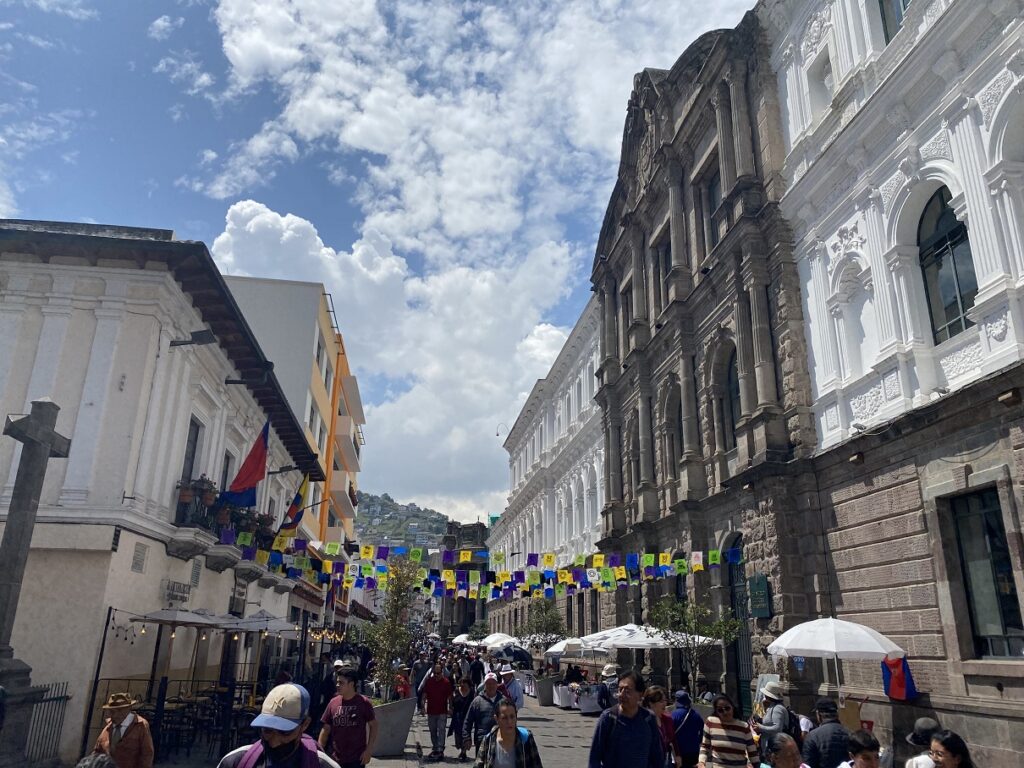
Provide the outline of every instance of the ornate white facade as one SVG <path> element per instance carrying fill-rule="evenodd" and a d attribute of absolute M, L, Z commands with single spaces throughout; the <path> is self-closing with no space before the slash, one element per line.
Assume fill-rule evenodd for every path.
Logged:
<path fill-rule="evenodd" d="M 505 553 L 510 568 L 524 568 L 528 552 L 556 552 L 558 566 L 571 561 L 575 556 L 592 553 L 600 536 L 601 510 L 603 503 L 603 439 L 600 411 L 594 401 L 598 360 L 599 306 L 592 297 L 545 378 L 537 381 L 503 445 L 509 454 L 510 492 L 507 508 L 491 530 L 487 545 L 491 551 Z"/>
<path fill-rule="evenodd" d="M 792 222 L 806 319 L 814 413 L 820 450 L 1020 360 L 1024 351 L 1024 111 L 1024 27 L 1021 0 L 981 2 L 963 0 L 763 0 L 756 9 L 771 37 L 772 65 L 778 76 L 789 187 L 781 202 L 784 216 Z M 934 217 L 922 216 L 931 201 L 935 212 L 948 211 L 936 246 Z"/>

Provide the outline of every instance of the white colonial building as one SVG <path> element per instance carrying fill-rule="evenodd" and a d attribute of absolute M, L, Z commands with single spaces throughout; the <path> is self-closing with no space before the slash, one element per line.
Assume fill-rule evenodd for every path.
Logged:
<path fill-rule="evenodd" d="M 316 456 L 251 331 L 202 243 L 176 241 L 170 231 L 42 222 L 0 221 L 0 414 L 27 413 L 33 400 L 48 396 L 61 407 L 56 430 L 72 439 L 69 458 L 49 461 L 13 632 L 14 655 L 32 666 L 34 684 L 68 681 L 71 696 L 59 755 L 72 765 L 96 736 L 101 711 L 89 702 L 106 694 L 106 687 L 92 688 L 94 675 L 144 698 L 151 672 L 158 668 L 172 678 L 218 679 L 221 663 L 243 658 L 245 641 L 237 635 L 149 625 L 147 634 L 134 618 L 169 606 L 241 616 L 264 610 L 276 616 L 287 616 L 288 597 L 297 582 L 243 557 L 242 548 L 221 540 L 215 532 L 224 521 L 210 517 L 193 483 L 204 476 L 221 486 L 229 483 L 269 418 L 269 468 L 292 466 L 322 478 Z M 259 485 L 256 512 L 273 517 L 274 531 L 295 492 L 297 472 L 272 475 Z M 17 443 L 2 437 L 0 453 L 0 526 L 5 524 L 19 456 Z M 87 730 L 82 727 L 88 712 L 94 714 Z"/>
<path fill-rule="evenodd" d="M 781 203 L 784 216 L 793 224 L 810 352 L 810 375 L 820 449 L 946 394 L 1020 359 L 1024 348 L 1024 130 L 1022 4 L 1019 0 L 762 0 L 757 11 L 768 31 L 779 88 L 789 187 Z"/>
<path fill-rule="evenodd" d="M 578 556 L 592 553 L 600 536 L 600 513 L 603 503 L 603 440 L 600 411 L 593 400 L 596 385 L 595 372 L 598 362 L 599 306 L 592 297 L 545 378 L 537 381 L 503 445 L 509 454 L 511 489 L 507 508 L 491 530 L 487 545 L 492 552 L 505 552 L 510 569 L 525 568 L 528 553 L 556 552 L 558 566 Z"/>

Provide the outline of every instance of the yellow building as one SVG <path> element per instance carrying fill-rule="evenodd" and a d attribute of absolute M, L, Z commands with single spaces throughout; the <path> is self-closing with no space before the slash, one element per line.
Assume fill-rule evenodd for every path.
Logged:
<path fill-rule="evenodd" d="M 313 554 L 323 554 L 323 545 L 329 542 L 342 543 L 341 554 L 326 559 L 347 561 L 344 544 L 354 541 L 355 494 L 358 484 L 365 419 L 356 377 L 352 374 L 342 335 L 338 328 L 331 297 L 321 283 L 243 277 L 224 278 L 265 353 L 275 364 L 274 370 L 292 410 L 303 425 L 310 447 L 316 452 L 325 480 L 310 484 L 303 502 L 304 511 L 297 537 L 310 542 Z M 306 617 L 310 625 L 342 625 L 347 615 L 348 594 L 338 596 L 334 616 L 324 616 L 324 587 L 300 579 L 290 601 L 290 619 L 299 623 Z M 277 471 L 292 472 L 297 490 L 302 478 L 298 471 L 277 467 Z"/>

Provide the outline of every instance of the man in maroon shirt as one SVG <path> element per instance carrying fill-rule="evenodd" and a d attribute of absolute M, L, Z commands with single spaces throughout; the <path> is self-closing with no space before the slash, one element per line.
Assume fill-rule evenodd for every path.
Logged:
<path fill-rule="evenodd" d="M 451 711 L 453 692 L 452 684 L 444 674 L 442 664 L 439 662 L 434 664 L 432 671 L 425 677 L 418 692 L 422 697 L 428 718 L 428 724 L 431 736 L 432 750 L 427 759 L 443 759 L 445 745 L 447 718 Z"/>
<path fill-rule="evenodd" d="M 321 719 L 322 727 L 318 741 L 321 747 L 328 751 L 341 768 L 359 768 L 369 763 L 377 736 L 378 727 L 372 704 L 366 697 L 357 693 L 356 686 L 358 671 L 351 668 L 341 668 L 337 676 L 339 694 L 330 701 Z"/>

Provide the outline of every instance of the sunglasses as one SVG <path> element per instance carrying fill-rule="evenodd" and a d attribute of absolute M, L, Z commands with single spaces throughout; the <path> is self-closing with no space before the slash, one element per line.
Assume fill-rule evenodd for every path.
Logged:
<path fill-rule="evenodd" d="M 726 705 L 721 705 L 723 706 L 716 707 L 716 712 L 729 712 L 733 710 L 734 709 L 730 706 Z"/>

